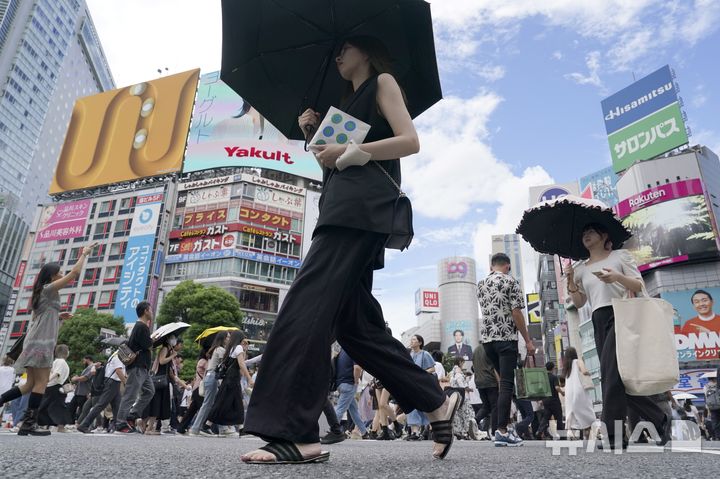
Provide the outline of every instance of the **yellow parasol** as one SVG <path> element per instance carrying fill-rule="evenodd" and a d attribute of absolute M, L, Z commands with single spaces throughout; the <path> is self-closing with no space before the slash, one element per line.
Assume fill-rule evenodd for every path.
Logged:
<path fill-rule="evenodd" d="M 219 332 L 228 331 L 237 331 L 240 329 L 236 327 L 217 326 L 219 327 L 214 327 L 206 329 L 195 339 L 195 342 L 199 343 L 201 340 L 211 336 Z"/>

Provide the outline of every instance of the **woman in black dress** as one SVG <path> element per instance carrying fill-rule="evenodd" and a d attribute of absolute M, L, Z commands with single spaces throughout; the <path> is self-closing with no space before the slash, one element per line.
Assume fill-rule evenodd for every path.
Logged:
<path fill-rule="evenodd" d="M 335 339 L 361 367 L 380 380 L 404 411 L 421 410 L 433 421 L 434 441 L 433 458 L 444 459 L 452 442 L 452 419 L 462 400 L 458 393 L 445 397 L 436 378 L 414 364 L 403 345 L 386 332 L 381 306 L 372 295 L 373 270 L 382 268 L 385 244 L 392 227 L 394 208 L 399 193 L 386 174 L 400 185 L 400 158 L 419 152 L 419 141 L 400 88 L 390 71 L 389 55 L 382 42 L 370 37 L 356 37 L 345 40 L 336 60 L 337 69 L 349 88 L 347 98 L 338 102 L 342 111 L 372 126 L 363 145 L 332 144 L 314 148 L 317 160 L 323 167 L 323 192 L 319 203 L 320 213 L 310 250 L 282 305 L 263 354 L 263 364 L 250 400 L 244 430 L 269 442 L 266 446 L 241 456 L 244 462 L 290 464 L 327 461 L 330 455 L 320 450 L 318 420 L 327 396 L 331 367 L 328 350 Z M 298 120 L 302 130 L 308 132 L 317 127 L 321 114 L 308 109 Z"/>
<path fill-rule="evenodd" d="M 227 368 L 216 398 L 208 419 L 215 424 L 223 426 L 234 426 L 243 424 L 245 419 L 241 381 L 241 377 L 245 377 L 250 385 L 254 384 L 252 378 L 245 364 L 245 353 L 248 343 L 243 332 L 239 331 L 232 331 L 230 341 L 222 362 Z"/>
<path fill-rule="evenodd" d="M 145 427 L 144 434 L 149 435 L 159 435 L 160 433 L 157 429 L 157 420 L 168 420 L 171 416 L 170 370 L 172 360 L 178 355 L 174 349 L 177 339 L 171 335 L 166 339 L 161 348 L 153 366 L 153 372 L 155 377 L 166 377 L 162 382 L 155 382 L 155 394 L 143 413 L 143 418 L 145 418 Z"/>

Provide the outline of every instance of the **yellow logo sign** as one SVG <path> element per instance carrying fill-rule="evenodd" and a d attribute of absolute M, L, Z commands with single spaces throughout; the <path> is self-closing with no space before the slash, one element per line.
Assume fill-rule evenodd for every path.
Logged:
<path fill-rule="evenodd" d="M 180 171 L 185 150 L 200 69 L 189 71 L 83 98 L 76 102 L 50 190 L 51 194 L 109 184 Z"/>

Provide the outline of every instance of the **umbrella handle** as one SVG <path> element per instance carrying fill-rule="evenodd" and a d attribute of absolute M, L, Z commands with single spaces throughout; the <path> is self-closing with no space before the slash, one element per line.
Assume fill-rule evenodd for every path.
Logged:
<path fill-rule="evenodd" d="M 309 150 L 308 144 L 313 135 L 315 131 L 315 127 L 311 125 L 307 125 L 304 129 L 305 139 L 304 147 L 304 151 L 308 152 Z"/>

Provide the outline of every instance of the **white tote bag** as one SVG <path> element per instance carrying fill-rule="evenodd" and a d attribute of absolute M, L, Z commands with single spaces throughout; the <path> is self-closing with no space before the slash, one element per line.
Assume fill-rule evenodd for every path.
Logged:
<path fill-rule="evenodd" d="M 612 303 L 615 315 L 616 350 L 619 372 L 628 394 L 636 396 L 644 396 L 666 392 L 676 386 L 679 380 L 679 368 L 675 343 L 672 305 L 665 300 L 647 297 L 613 299 Z"/>

